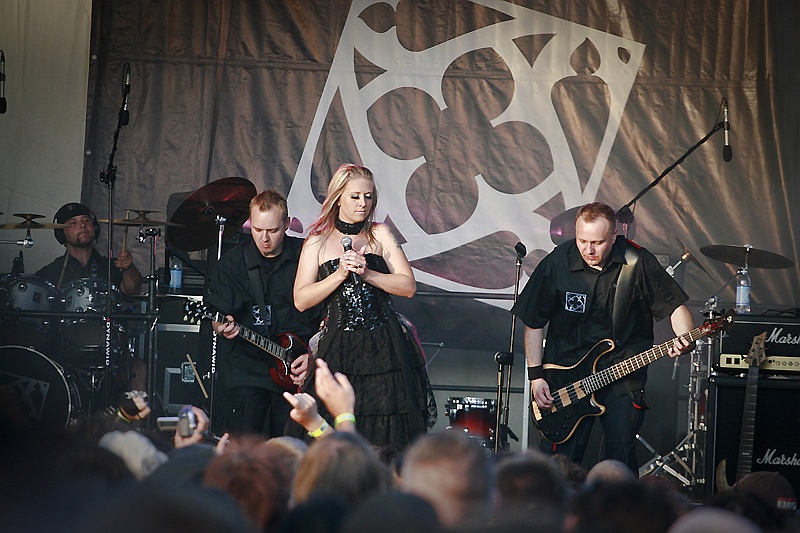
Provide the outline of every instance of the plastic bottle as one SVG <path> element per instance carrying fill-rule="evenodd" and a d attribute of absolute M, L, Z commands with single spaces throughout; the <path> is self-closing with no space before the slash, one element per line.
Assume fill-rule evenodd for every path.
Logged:
<path fill-rule="evenodd" d="M 739 268 L 736 275 L 736 289 L 735 312 L 738 314 L 749 314 L 751 310 L 750 296 L 751 288 L 751 281 L 747 268 Z"/>
<path fill-rule="evenodd" d="M 173 256 L 170 260 L 170 274 L 169 291 L 172 293 L 179 293 L 182 287 L 182 269 L 183 265 L 181 260 L 177 257 Z"/>

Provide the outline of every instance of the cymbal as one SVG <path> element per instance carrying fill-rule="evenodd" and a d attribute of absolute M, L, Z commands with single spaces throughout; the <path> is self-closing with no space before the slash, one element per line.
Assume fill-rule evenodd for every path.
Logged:
<path fill-rule="evenodd" d="M 708 245 L 700 249 L 701 253 L 712 259 L 730 264 L 752 268 L 779 269 L 789 268 L 794 265 L 793 261 L 779 254 L 754 248 L 748 244 L 746 245 Z"/>
<path fill-rule="evenodd" d="M 114 224 L 121 226 L 132 226 L 130 227 L 139 226 L 179 226 L 181 225 L 167 221 L 161 220 L 155 220 L 147 218 L 146 215 L 142 214 L 134 218 L 118 219 L 114 219 Z M 108 219 L 102 219 L 98 222 L 104 223 L 108 223 Z"/>
<path fill-rule="evenodd" d="M 156 213 L 160 211 L 156 210 L 152 210 L 134 209 L 125 209 L 126 212 L 132 212 L 136 213 L 141 216 L 143 216 L 152 213 Z"/>
<path fill-rule="evenodd" d="M 43 229 L 62 229 L 68 227 L 68 224 L 42 223 L 36 222 L 35 219 L 44 218 L 45 215 L 34 214 L 30 213 L 15 213 L 14 216 L 22 218 L 26 221 L 18 223 L 11 223 L 0 225 L 0 229 L 18 229 L 22 230 Z"/>
<path fill-rule="evenodd" d="M 167 243 L 185 251 L 196 251 L 209 248 L 217 242 L 218 229 L 215 221 L 218 215 L 225 218 L 223 234 L 223 238 L 228 238 L 240 229 L 249 216 L 249 203 L 256 194 L 256 186 L 244 177 L 226 177 L 211 182 L 192 193 L 180 204 L 170 218 L 170 222 L 180 224 L 180 228 L 170 228 L 167 233 Z"/>

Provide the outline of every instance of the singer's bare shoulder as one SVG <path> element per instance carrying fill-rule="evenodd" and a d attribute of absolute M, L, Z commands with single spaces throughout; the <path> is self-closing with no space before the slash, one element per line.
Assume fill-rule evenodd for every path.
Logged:
<path fill-rule="evenodd" d="M 376 237 L 381 243 L 384 246 L 390 248 L 399 248 L 400 244 L 393 229 L 390 225 L 383 223 L 375 223 L 373 226 L 373 230 Z"/>

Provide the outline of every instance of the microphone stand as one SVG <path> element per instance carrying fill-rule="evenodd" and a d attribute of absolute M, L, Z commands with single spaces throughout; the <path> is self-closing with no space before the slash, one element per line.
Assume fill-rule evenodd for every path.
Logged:
<path fill-rule="evenodd" d="M 107 280 L 105 310 L 105 371 L 107 384 L 110 372 L 112 347 L 111 342 L 112 337 L 111 333 L 112 327 L 111 317 L 113 304 L 111 291 L 112 277 L 113 253 L 114 215 L 115 198 L 114 194 L 117 168 L 114 164 L 114 159 L 117 149 L 120 130 L 127 122 L 123 118 L 128 91 L 123 88 L 123 101 L 118 114 L 118 123 L 113 138 L 112 150 L 110 154 L 107 169 L 100 172 L 100 182 L 106 184 L 108 191 L 108 202 L 107 206 L 108 214 L 107 263 Z M 110 404 L 110 387 L 106 386 L 105 401 L 106 405 Z M 152 310 L 148 309 L 148 313 Z"/>
<path fill-rule="evenodd" d="M 682 156 L 666 169 L 655 179 L 617 212 L 617 218 L 618 222 L 622 223 L 627 236 L 627 226 L 633 222 L 633 215 L 631 207 L 634 204 L 651 189 L 654 187 L 674 169 L 679 165 L 692 153 L 709 139 L 714 134 L 718 131 L 724 128 L 725 122 L 720 122 L 695 144 L 686 151 Z"/>
<path fill-rule="evenodd" d="M 494 359 L 498 364 L 498 378 L 494 440 L 494 449 L 495 455 L 499 450 L 508 448 L 508 436 L 518 441 L 518 437 L 508 428 L 509 412 L 508 408 L 511 384 L 511 374 L 514 357 L 514 346 L 516 323 L 516 315 L 512 313 L 509 352 L 497 352 Z M 517 302 L 521 272 L 522 260 L 526 254 L 526 248 L 523 243 L 519 242 L 514 246 L 517 253 L 516 261 L 515 282 L 513 304 Z"/>

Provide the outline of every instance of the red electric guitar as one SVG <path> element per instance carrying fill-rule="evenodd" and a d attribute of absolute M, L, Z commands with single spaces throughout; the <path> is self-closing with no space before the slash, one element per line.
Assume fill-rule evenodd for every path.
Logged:
<path fill-rule="evenodd" d="M 288 391 L 301 391 L 305 388 L 305 384 L 298 386 L 292 383 L 290 365 L 298 356 L 309 352 L 308 347 L 300 338 L 291 333 L 283 333 L 273 336 L 280 342 L 275 342 L 237 323 L 236 324 L 240 329 L 238 337 L 246 340 L 278 360 L 279 364 L 274 368 L 270 368 L 270 374 L 275 383 Z M 197 301 L 187 300 L 185 304 L 186 319 L 194 320 L 207 319 L 222 323 L 227 322 L 224 314 L 215 311 Z"/>

